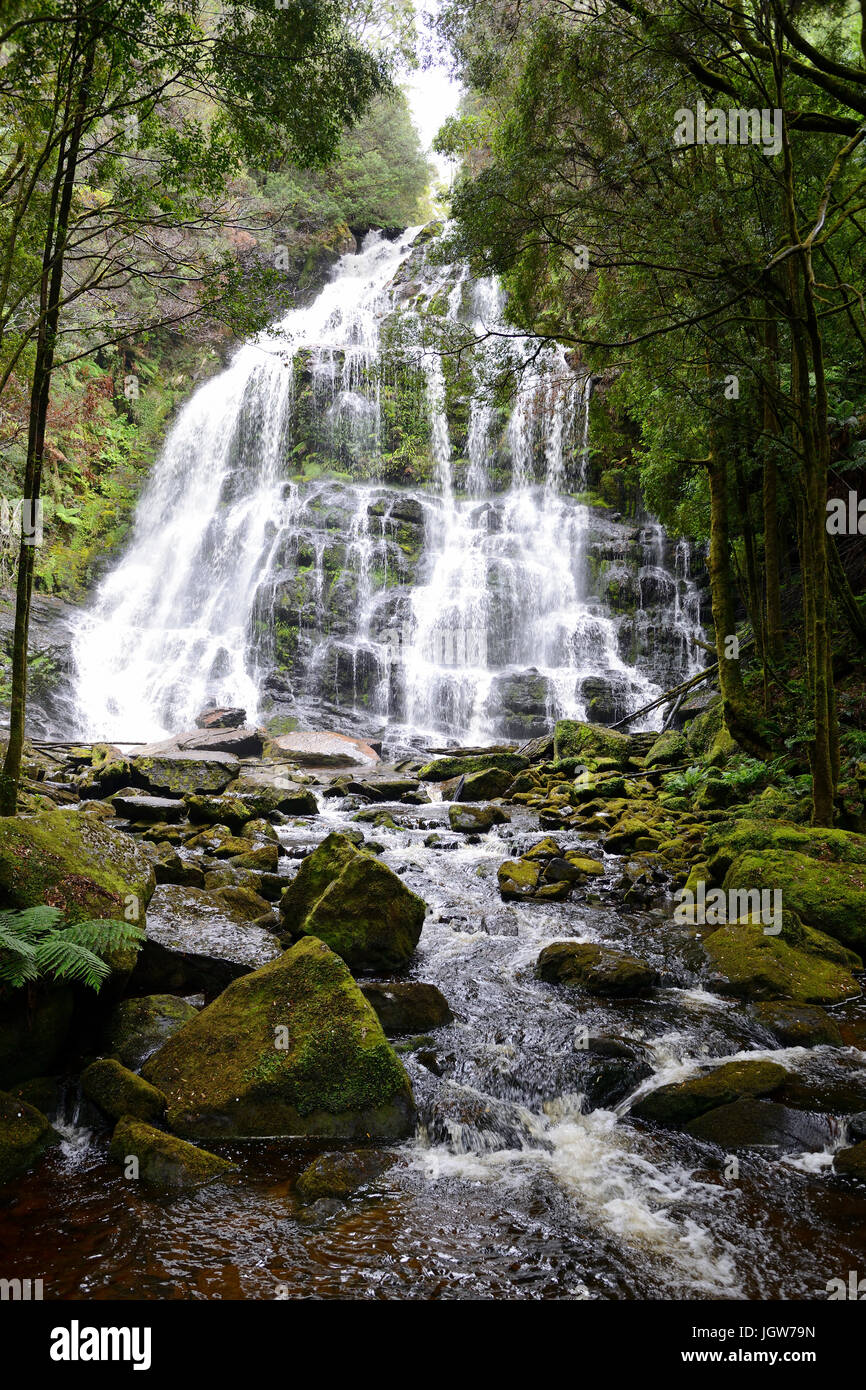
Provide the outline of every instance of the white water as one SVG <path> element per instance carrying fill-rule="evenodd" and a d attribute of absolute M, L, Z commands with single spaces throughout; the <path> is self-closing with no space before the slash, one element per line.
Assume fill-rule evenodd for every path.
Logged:
<path fill-rule="evenodd" d="M 588 676 L 612 681 L 621 692 L 621 712 L 635 709 L 660 692 L 656 682 L 622 658 L 616 623 L 586 588 L 586 540 L 589 510 L 567 494 L 586 481 L 591 380 L 573 371 L 562 349 L 537 347 L 513 334 L 503 319 L 503 297 L 496 280 L 471 281 L 464 266 L 437 266 L 423 257 L 413 272 L 423 288 L 414 305 L 398 306 L 390 284 L 419 229 L 411 229 L 393 244 L 371 233 L 359 254 L 344 256 L 317 299 L 238 351 L 228 369 L 196 391 L 177 419 L 137 510 L 131 544 L 101 585 L 76 634 L 77 701 L 82 734 L 118 741 L 149 740 L 189 727 L 207 701 L 244 706 L 251 721 L 267 715 L 261 696 L 268 644 L 254 628 L 270 624 L 269 582 L 302 533 L 311 545 L 316 627 L 305 671 L 293 677 L 290 699 L 322 698 L 332 648 L 323 557 L 326 538 L 310 530 L 316 485 L 288 482 L 298 353 L 311 376 L 317 417 L 332 440 L 335 461 L 340 441 L 379 458 L 382 372 L 391 362 L 379 341 L 382 322 L 399 310 L 400 344 L 394 351 L 424 374 L 434 488 L 412 494 L 424 510 L 425 542 L 419 570 L 397 624 L 383 634 L 379 609 L 393 581 L 383 520 L 373 524 L 368 508 L 384 489 L 357 483 L 338 484 L 349 511 L 346 564 L 355 584 L 350 630 L 338 643 L 354 674 L 348 703 L 363 717 L 412 735 L 444 732 L 483 742 L 502 735 L 502 682 L 537 673 L 545 693 L 541 717 L 586 716 L 581 684 Z M 656 588 L 668 586 L 671 623 L 681 638 L 680 666 L 686 675 L 696 666 L 692 635 L 700 630 L 698 593 L 684 567 L 676 577 L 664 568 L 661 529 L 658 555 L 646 569 Z M 466 454 L 458 480 L 446 407 L 449 333 L 473 340 Z M 505 423 L 493 396 L 504 370 L 518 379 Z M 511 479 L 507 492 L 496 491 L 489 475 L 497 452 L 508 457 Z M 374 670 L 373 693 L 361 704 L 354 673 L 359 666 Z M 438 296 L 445 299 L 444 314 L 419 313 Z"/>

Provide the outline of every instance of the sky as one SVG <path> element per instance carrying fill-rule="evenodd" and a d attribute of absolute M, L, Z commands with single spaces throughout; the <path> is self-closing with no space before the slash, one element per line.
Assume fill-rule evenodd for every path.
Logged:
<path fill-rule="evenodd" d="M 455 113 L 460 99 L 461 89 L 443 65 L 415 70 L 405 81 L 404 86 L 414 119 L 424 145 L 429 150 L 436 133 L 447 117 Z M 438 7 L 436 0 L 416 0 L 415 8 L 419 18 L 419 30 L 425 31 L 424 15 L 433 15 Z M 443 182 L 450 183 L 451 164 L 440 156 L 432 155 Z"/>

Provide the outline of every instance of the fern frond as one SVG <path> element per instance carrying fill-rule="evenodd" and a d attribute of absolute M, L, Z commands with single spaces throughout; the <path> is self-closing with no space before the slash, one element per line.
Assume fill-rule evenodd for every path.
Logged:
<path fill-rule="evenodd" d="M 46 905 L 38 905 L 30 908 L 19 910 L 0 910 L 0 931 L 8 932 L 17 938 L 30 941 L 37 940 L 56 927 L 62 915 L 58 908 Z"/>
<path fill-rule="evenodd" d="M 144 931 L 137 925 L 119 920 L 99 919 L 71 924 L 63 930 L 63 937 L 89 949 L 98 954 L 140 943 L 145 937 Z"/>
<path fill-rule="evenodd" d="M 68 932 L 57 932 L 42 942 L 36 947 L 36 962 L 40 973 L 47 974 L 56 980 L 77 981 L 97 990 L 110 971 L 109 965 L 91 950 L 68 938 Z"/>

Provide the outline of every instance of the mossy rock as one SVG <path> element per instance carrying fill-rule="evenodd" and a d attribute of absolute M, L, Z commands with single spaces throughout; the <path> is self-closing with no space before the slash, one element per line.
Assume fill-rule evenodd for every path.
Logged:
<path fill-rule="evenodd" d="M 95 919 L 127 920 L 130 907 L 134 905 L 139 926 L 145 926 L 145 911 L 156 886 L 154 867 L 149 857 L 130 835 L 112 828 L 97 818 L 66 810 L 43 812 L 35 816 L 0 817 L 0 906 L 21 909 L 46 903 L 59 909 L 67 923 Z M 130 974 L 140 947 L 136 944 L 107 953 L 113 977 L 103 985 L 103 992 L 117 991 Z"/>
<path fill-rule="evenodd" d="M 727 1062 L 704 1075 L 657 1088 L 640 1099 L 631 1109 L 632 1116 L 674 1126 L 684 1124 L 714 1108 L 745 1097 L 753 1098 L 770 1095 L 784 1083 L 788 1076 L 786 1068 L 769 1060 Z"/>
<path fill-rule="evenodd" d="M 326 942 L 353 970 L 384 971 L 399 970 L 408 962 L 418 943 L 427 907 L 423 900 L 406 888 L 398 876 L 367 852 L 356 847 L 343 836 L 333 833 L 311 854 L 304 859 L 295 878 L 287 888 L 279 905 L 283 927 L 292 937 L 315 936 Z"/>
<path fill-rule="evenodd" d="M 117 1120 L 126 1115 L 148 1121 L 159 1121 L 165 1112 L 166 1098 L 160 1091 L 115 1059 L 103 1058 L 96 1061 L 86 1068 L 81 1077 L 81 1083 L 83 1094 L 108 1116 Z"/>
<path fill-rule="evenodd" d="M 836 1020 L 819 1006 L 780 1001 L 766 1001 L 754 1004 L 753 1012 L 757 1021 L 771 1033 L 778 1042 L 787 1047 L 843 1046 L 843 1038 Z"/>
<path fill-rule="evenodd" d="M 309 936 L 265 967 L 239 978 L 173 1037 L 143 1068 L 144 1076 L 167 1095 L 169 1128 L 187 1137 L 238 1139 L 273 1136 L 392 1140 L 408 1136 L 414 1124 L 414 1105 L 408 1077 L 385 1036 L 377 1017 L 344 964 L 324 942 Z"/>
<path fill-rule="evenodd" d="M 163 1190 L 193 1188 L 225 1177 L 236 1170 L 236 1165 L 177 1137 L 159 1130 L 141 1120 L 127 1116 L 116 1125 L 109 1148 L 110 1158 L 128 1173 L 131 1158 L 137 1160 L 137 1179 L 147 1187 Z"/>
<path fill-rule="evenodd" d="M 497 873 L 499 890 L 503 901 L 516 901 L 533 897 L 539 885 L 542 866 L 541 861 L 524 858 L 516 861 L 506 861 L 499 866 Z"/>
<path fill-rule="evenodd" d="M 646 757 L 646 769 L 657 767 L 675 765 L 685 762 L 688 758 L 688 745 L 684 735 L 674 730 L 669 730 L 662 733 L 653 744 Z"/>
<path fill-rule="evenodd" d="M 866 1183 L 866 1141 L 862 1141 L 857 1144 L 840 1150 L 834 1155 L 834 1168 L 836 1172 L 844 1176 L 856 1178 Z"/>
<path fill-rule="evenodd" d="M 180 756 L 168 754 L 135 757 L 132 761 L 135 778 L 158 794 L 171 794 L 183 796 L 199 793 L 221 793 L 236 776 L 238 767 L 237 758 L 209 753 L 200 753 L 194 756 Z"/>
<path fill-rule="evenodd" d="M 246 840 L 244 849 L 238 853 L 234 853 L 229 856 L 229 861 L 232 867 L 266 873 L 276 873 L 278 869 L 279 855 L 279 845 L 275 843 L 252 844 Z"/>
<path fill-rule="evenodd" d="M 452 778 L 492 769 L 514 773 L 521 772 L 529 767 L 529 760 L 524 756 L 514 753 L 492 752 L 488 754 L 479 754 L 462 757 L 455 756 L 438 758 L 422 767 L 417 774 L 419 780 L 437 782 L 446 781 Z"/>
<path fill-rule="evenodd" d="M 510 815 L 500 807 L 495 805 L 465 805 L 461 803 L 449 806 L 449 822 L 452 830 L 464 833 L 485 833 L 497 825 L 510 822 Z"/>
<path fill-rule="evenodd" d="M 723 720 L 723 708 L 721 699 L 718 699 L 688 724 L 685 735 L 688 745 L 693 754 L 700 756 L 708 753 L 716 737 L 725 726 Z"/>
<path fill-rule="evenodd" d="M 235 834 L 239 834 L 243 828 L 253 817 L 253 810 L 237 798 L 226 796 L 211 796 L 194 792 L 184 797 L 189 820 L 193 824 L 225 825 Z"/>
<path fill-rule="evenodd" d="M 684 1130 L 693 1137 L 716 1145 L 726 1152 L 757 1147 L 792 1152 L 819 1152 L 827 1147 L 833 1138 L 833 1124 L 829 1119 L 785 1106 L 768 1099 L 741 1098 L 728 1104 L 715 1107 L 687 1123 Z"/>
<path fill-rule="evenodd" d="M 744 852 L 733 862 L 724 879 L 723 889 L 761 889 L 780 890 L 785 907 L 793 911 L 806 923 L 860 953 L 866 949 L 866 863 L 839 862 L 820 859 L 792 850 Z"/>
<path fill-rule="evenodd" d="M 271 903 L 249 887 L 237 885 L 228 885 L 215 889 L 214 896 L 227 905 L 241 918 L 248 921 L 255 922 L 264 917 L 269 922 L 272 918 Z"/>
<path fill-rule="evenodd" d="M 577 986 L 592 994 L 615 997 L 639 997 L 648 994 L 658 979 L 657 972 L 645 961 L 629 953 L 595 943 L 581 943 L 566 941 L 553 943 L 542 950 L 536 964 L 536 974 L 539 979 L 549 982 Z"/>
<path fill-rule="evenodd" d="M 301 1202 L 306 1205 L 322 1199 L 344 1200 L 361 1188 L 373 1182 L 383 1174 L 395 1162 L 393 1154 L 376 1150 L 363 1150 L 350 1153 L 322 1154 L 299 1175 L 296 1185 L 296 1194 Z"/>
<path fill-rule="evenodd" d="M 764 817 L 730 820 L 711 828 L 706 834 L 704 844 L 713 874 L 720 881 L 736 859 L 742 854 L 769 851 L 791 851 L 826 862 L 835 862 L 866 867 L 866 836 L 845 830 L 805 827 L 796 823 Z M 760 798 L 756 798 L 754 805 L 759 808 Z"/>
<path fill-rule="evenodd" d="M 280 813 L 303 816 L 316 814 L 318 809 L 315 794 L 300 786 L 263 783 L 254 778 L 240 777 L 231 782 L 225 791 L 234 799 L 239 799 L 251 812 L 253 816 L 265 818 Z"/>
<path fill-rule="evenodd" d="M 609 729 L 604 726 L 572 720 L 560 720 L 556 723 L 554 737 L 554 757 L 557 762 L 570 758 L 589 759 L 595 757 L 608 759 L 616 768 L 626 768 L 630 753 L 631 741 L 628 735 Z"/>
<path fill-rule="evenodd" d="M 614 824 L 604 838 L 604 847 L 609 853 L 622 854 L 638 849 L 656 849 L 663 837 L 653 826 L 635 816 L 626 815 Z"/>
<path fill-rule="evenodd" d="M 125 1000 L 117 1004 L 110 1017 L 104 1037 L 105 1048 L 125 1066 L 135 1071 L 176 1032 L 198 1014 L 196 1008 L 185 1000 L 171 994 L 156 994 Z"/>
<path fill-rule="evenodd" d="M 38 1110 L 24 1101 L 5 1092 L 0 1092 L 0 1185 L 12 1182 L 28 1171 L 48 1148 L 59 1142 L 59 1136 L 44 1115 Z"/>
<path fill-rule="evenodd" d="M 459 799 L 464 802 L 476 802 L 504 796 L 513 783 L 513 773 L 499 767 L 494 767 L 466 775 Z"/>
<path fill-rule="evenodd" d="M 363 982 L 360 986 L 362 994 L 375 1011 L 385 1034 L 391 1036 L 413 1033 L 424 1033 L 447 1024 L 454 1019 L 446 998 L 435 985 L 418 981 L 400 981 L 396 982 Z"/>
<path fill-rule="evenodd" d="M 785 938 L 785 926 L 780 935 L 768 935 L 759 923 L 745 921 L 727 924 L 704 939 L 704 948 L 718 976 L 715 985 L 724 992 L 756 1000 L 786 999 L 801 1003 L 834 1004 L 860 994 L 860 988 L 847 964 L 810 950 Z"/>

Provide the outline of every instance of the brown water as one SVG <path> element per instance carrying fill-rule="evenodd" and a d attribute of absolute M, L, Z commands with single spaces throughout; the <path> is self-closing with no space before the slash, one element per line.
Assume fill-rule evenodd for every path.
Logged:
<path fill-rule="evenodd" d="M 396 1161 L 373 1186 L 344 1203 L 298 1204 L 293 1183 L 312 1151 L 279 1141 L 222 1148 L 242 1165 L 237 1178 L 192 1193 L 156 1199 L 123 1179 L 107 1160 L 107 1136 L 69 1123 L 64 1148 L 53 1152 L 0 1202 L 0 1266 L 7 1273 L 44 1280 L 46 1299 L 483 1298 L 558 1299 L 747 1298 L 825 1299 L 827 1280 L 866 1269 L 866 1189 L 832 1176 L 832 1152 L 846 1141 L 844 1122 L 831 1116 L 823 1154 L 741 1155 L 740 1179 L 727 1181 L 718 1153 L 684 1135 L 652 1129 L 628 1119 L 629 1092 L 598 1104 L 599 1077 L 573 1042 L 576 1025 L 626 1041 L 648 1059 L 653 1078 L 636 1073 L 631 1091 L 689 1074 L 698 1063 L 746 1054 L 772 1056 L 823 1085 L 866 1085 L 866 1016 L 861 1002 L 834 1011 L 845 1027 L 846 1049 L 776 1049 L 740 1005 L 705 992 L 695 943 L 659 910 L 625 912 L 604 884 L 594 905 L 579 893 L 565 905 L 502 904 L 494 873 L 501 860 L 539 837 L 534 821 L 515 811 L 513 826 L 446 852 L 422 843 L 444 807 L 413 810 L 418 828 L 374 832 L 386 846 L 384 858 L 431 906 L 411 976 L 438 984 L 452 1005 L 457 1021 L 435 1035 L 436 1075 L 413 1056 L 406 1057 L 422 1116 L 417 1137 L 396 1150 Z M 630 946 L 663 970 L 663 986 L 649 1002 L 601 1003 L 535 980 L 532 967 L 543 944 L 570 935 Z M 323 813 L 322 835 L 344 820 L 333 805 Z M 619 878 L 623 861 L 610 859 L 607 885 Z M 299 851 L 301 831 L 280 832 Z"/>

